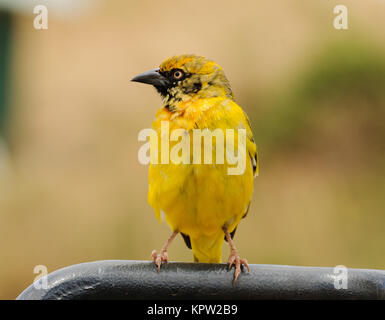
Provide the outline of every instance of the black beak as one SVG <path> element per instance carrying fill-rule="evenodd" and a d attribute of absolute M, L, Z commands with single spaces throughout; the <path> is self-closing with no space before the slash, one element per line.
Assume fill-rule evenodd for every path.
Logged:
<path fill-rule="evenodd" d="M 131 81 L 144 83 L 154 85 L 152 86 L 159 87 L 165 87 L 169 85 L 170 83 L 168 79 L 159 73 L 159 69 L 154 69 L 156 70 L 151 70 L 143 73 L 131 79 Z"/>

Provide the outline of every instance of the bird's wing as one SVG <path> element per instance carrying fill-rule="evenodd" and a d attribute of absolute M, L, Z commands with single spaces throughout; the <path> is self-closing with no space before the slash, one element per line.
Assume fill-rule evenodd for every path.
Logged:
<path fill-rule="evenodd" d="M 259 162 L 257 150 L 257 146 L 254 139 L 251 127 L 250 121 L 247 115 L 242 109 L 241 107 L 237 105 L 234 101 L 230 100 L 225 100 L 222 104 L 223 108 L 229 113 L 226 116 L 229 120 L 234 128 L 242 128 L 246 129 L 247 140 L 246 143 L 246 148 L 252 165 L 254 178 L 258 175 L 259 171 Z"/>
<path fill-rule="evenodd" d="M 250 122 L 248 117 L 246 113 L 244 111 L 243 113 L 247 123 L 247 139 L 248 137 L 247 144 L 247 148 L 251 162 L 253 167 L 253 171 L 254 177 L 258 176 L 259 172 L 259 165 L 257 147 L 253 135 Z"/>
<path fill-rule="evenodd" d="M 242 125 L 233 124 L 239 127 L 244 127 L 246 130 L 247 141 L 246 142 L 246 146 L 249 157 L 253 169 L 253 173 L 254 179 L 259 173 L 259 161 L 258 157 L 257 146 L 254 139 L 251 127 L 250 121 L 246 113 L 234 102 L 229 102 L 225 102 L 226 108 L 229 104 L 231 107 L 230 109 L 232 114 L 231 117 L 235 122 L 238 122 Z M 243 214 L 242 218 L 246 217 L 250 207 L 250 202 L 249 202 L 245 211 Z M 237 227 L 235 227 L 231 234 L 231 238 L 233 238 L 235 234 Z M 227 241 L 226 236 L 225 239 Z"/>

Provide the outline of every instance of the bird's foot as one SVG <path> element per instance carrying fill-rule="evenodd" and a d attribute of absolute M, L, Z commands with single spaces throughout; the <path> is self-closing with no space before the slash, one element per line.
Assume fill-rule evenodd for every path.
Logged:
<path fill-rule="evenodd" d="M 157 267 L 158 273 L 160 272 L 160 268 L 162 264 L 162 262 L 168 263 L 169 258 L 166 250 L 161 250 L 159 254 L 158 254 L 156 250 L 153 250 L 151 255 L 153 259 L 153 261 Z"/>
<path fill-rule="evenodd" d="M 246 259 L 241 259 L 239 255 L 235 249 L 234 251 L 232 251 L 228 260 L 228 269 L 230 270 L 233 264 L 235 267 L 234 280 L 233 284 L 235 285 L 238 278 L 241 272 L 241 266 L 244 265 L 247 269 L 249 272 L 250 270 L 248 263 Z"/>

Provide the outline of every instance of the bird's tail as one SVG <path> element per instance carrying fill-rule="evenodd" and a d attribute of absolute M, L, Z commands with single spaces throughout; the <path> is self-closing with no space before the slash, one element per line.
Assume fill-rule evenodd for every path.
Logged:
<path fill-rule="evenodd" d="M 214 238 L 205 237 L 203 236 L 195 238 L 191 238 L 191 244 L 195 262 L 208 263 L 220 263 L 222 259 L 222 245 L 224 240 L 224 236 L 222 234 L 220 237 Z"/>

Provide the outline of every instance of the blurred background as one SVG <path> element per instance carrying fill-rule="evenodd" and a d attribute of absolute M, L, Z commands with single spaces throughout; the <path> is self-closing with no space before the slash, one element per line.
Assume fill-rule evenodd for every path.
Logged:
<path fill-rule="evenodd" d="M 256 178 L 253 202 L 248 216 L 239 226 L 235 239 L 241 255 L 251 263 L 314 266 L 335 266 L 341 264 L 348 267 L 385 269 L 385 2 L 379 0 L 347 1 L 349 30 L 335 30 L 333 8 L 342 1 L 304 0 L 196 1 L 56 1 L 0 0 L 0 299 L 13 299 L 35 279 L 35 265 L 46 265 L 49 272 L 72 264 L 103 259 L 149 259 L 151 251 L 161 247 L 171 232 L 166 224 L 159 225 L 147 200 L 148 167 L 140 164 L 136 156 L 140 146 L 137 137 L 139 131 L 150 126 L 161 103 L 154 89 L 129 81 L 133 76 L 157 66 L 169 56 L 182 53 L 195 53 L 213 59 L 223 67 L 231 83 L 237 101 L 249 114 L 260 155 L 260 176 Z M 172 260 L 192 262 L 192 254 L 179 236 L 168 251 Z M 48 9 L 48 30 L 35 30 L 33 7 L 38 4 L 46 4 Z M 228 247 L 224 245 L 224 259 L 228 257 Z"/>

